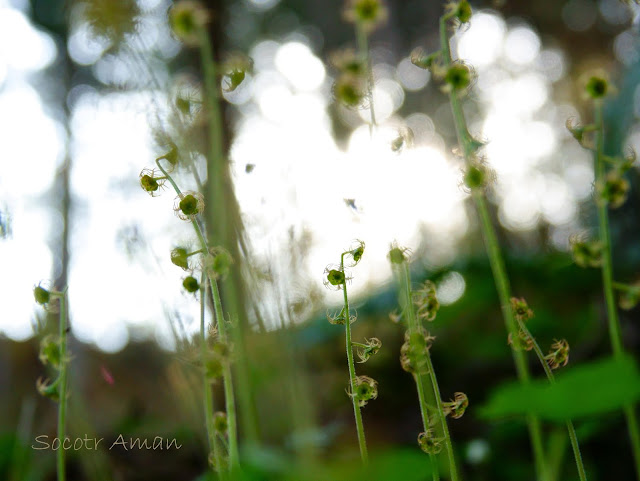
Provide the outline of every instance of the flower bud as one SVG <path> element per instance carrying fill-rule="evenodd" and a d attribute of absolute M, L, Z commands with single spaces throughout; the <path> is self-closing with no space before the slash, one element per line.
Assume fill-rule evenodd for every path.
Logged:
<path fill-rule="evenodd" d="M 324 272 L 325 276 L 324 283 L 325 287 L 332 289 L 339 290 L 345 283 L 348 278 L 345 276 L 344 270 L 330 266 L 327 266 Z"/>
<path fill-rule="evenodd" d="M 157 193 L 161 186 L 162 187 L 164 183 L 164 179 L 160 179 L 155 170 L 146 168 L 141 171 L 140 176 L 140 184 L 143 189 L 153 197 L 158 194 Z"/>
<path fill-rule="evenodd" d="M 353 49 L 345 49 L 339 51 L 333 52 L 330 57 L 330 61 L 341 74 L 347 74 L 357 76 L 364 76 L 366 73 L 366 65 Z"/>
<path fill-rule="evenodd" d="M 405 341 L 401 347 L 401 352 L 400 360 L 402 368 L 406 371 L 416 374 L 425 374 L 429 372 L 428 361 L 429 350 L 435 338 L 428 333 L 424 328 L 420 328 L 419 332 L 410 333 L 408 330 L 405 334 Z"/>
<path fill-rule="evenodd" d="M 394 242 L 391 246 L 387 257 L 392 264 L 399 265 L 405 262 L 407 262 L 410 254 L 410 250 L 405 247 L 400 247 Z"/>

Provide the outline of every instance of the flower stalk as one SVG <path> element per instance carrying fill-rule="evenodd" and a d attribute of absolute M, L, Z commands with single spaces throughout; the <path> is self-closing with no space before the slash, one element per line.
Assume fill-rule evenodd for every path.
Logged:
<path fill-rule="evenodd" d="M 517 336 L 517 325 L 510 304 L 511 294 L 509 281 L 494 226 L 491 220 L 483 188 L 472 188 L 472 196 L 481 221 L 481 227 L 486 248 L 499 297 L 507 332 Z M 469 134 L 458 91 L 452 87 L 448 92 L 458 141 L 461 147 L 465 162 L 469 168 L 473 165 L 477 141 Z M 537 476 L 539 480 L 548 480 L 546 457 L 543 446 L 541 424 L 538 417 L 530 415 L 526 418 L 536 467 Z M 445 68 L 449 69 L 453 65 L 447 30 L 448 22 L 457 17 L 454 9 L 440 18 L 440 54 Z M 531 376 L 524 354 L 520 351 L 514 349 L 512 352 L 519 381 L 524 384 L 529 383 Z"/>

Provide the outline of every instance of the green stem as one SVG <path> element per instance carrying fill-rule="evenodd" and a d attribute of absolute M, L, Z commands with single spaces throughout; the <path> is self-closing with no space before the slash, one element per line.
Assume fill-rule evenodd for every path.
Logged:
<path fill-rule="evenodd" d="M 518 326 L 531 342 L 534 351 L 545 372 L 550 384 L 555 384 L 555 377 L 550 367 L 546 361 L 543 353 L 536 340 L 523 322 L 517 318 Z M 566 425 L 570 440 L 579 476 L 581 481 L 586 481 L 587 478 L 576 433 L 575 429 L 571 420 L 567 420 Z"/>
<path fill-rule="evenodd" d="M 347 290 L 347 282 L 346 277 L 342 285 L 344 300 L 345 324 L 346 351 L 347 355 L 350 382 L 350 396 L 352 400 L 353 407 L 360 452 L 363 464 L 368 464 L 368 453 L 365 436 L 360 406 L 356 397 L 356 376 L 351 335 L 349 306 Z M 341 254 L 340 270 L 344 273 L 344 256 L 346 253 Z"/>
<path fill-rule="evenodd" d="M 223 374 L 223 383 L 228 424 L 230 465 L 233 467 L 237 465 L 239 461 L 239 455 L 237 439 L 237 426 L 235 400 L 233 392 L 232 372 L 229 363 L 225 363 Z M 213 296 L 215 317 L 222 342 L 228 343 L 228 334 L 226 328 L 220 295 L 216 279 L 209 275 L 209 280 Z M 209 252 L 209 247 L 201 228 L 196 219 L 192 217 L 191 222 L 193 227 L 200 242 L 203 252 Z M 165 169 L 161 165 L 158 158 L 155 162 L 171 184 L 178 195 L 180 195 L 181 191 L 175 182 Z"/>
<path fill-rule="evenodd" d="M 513 336 L 517 335 L 516 325 L 510 305 L 511 292 L 509 282 L 494 227 L 490 217 L 484 194 L 481 190 L 473 190 L 473 196 L 480 219 L 484 240 L 500 301 L 506 328 Z M 472 162 L 474 153 L 463 110 L 456 91 L 452 89 L 449 95 L 458 140 L 463 150 L 465 161 L 468 165 Z M 529 415 L 527 421 L 537 473 L 538 480 L 548 480 L 546 458 L 543 446 L 541 425 L 537 416 Z M 445 67 L 450 67 L 452 63 L 449 40 L 447 33 L 447 22 L 452 15 L 443 15 L 440 20 L 440 36 L 442 57 Z M 524 354 L 516 349 L 512 351 L 518 377 L 521 383 L 525 384 L 530 382 L 530 373 Z"/>
<path fill-rule="evenodd" d="M 405 310 L 410 334 L 418 332 L 418 324 L 412 304 L 411 291 L 411 280 L 408 262 L 404 261 L 402 270 L 403 276 L 403 286 L 402 290 L 405 295 Z M 428 412 L 429 408 L 426 400 L 426 396 L 424 388 L 424 381 L 421 373 L 417 372 L 414 375 L 419 401 L 420 410 L 423 423 L 423 427 L 425 432 L 429 431 L 431 425 Z M 432 470 L 432 476 L 434 481 L 440 480 L 439 473 L 439 468 L 436 455 L 432 453 L 429 454 Z M 455 467 L 453 467 L 451 472 L 455 472 Z"/>
<path fill-rule="evenodd" d="M 61 369 L 60 376 L 60 384 L 59 391 L 60 395 L 58 413 L 58 437 L 62 443 L 66 435 L 66 429 L 67 389 L 67 375 L 68 371 L 67 346 L 67 287 L 59 294 L 60 303 L 59 322 L 60 350 Z M 57 453 L 57 475 L 58 481 L 66 481 L 65 450 L 61 447 Z"/>
<path fill-rule="evenodd" d="M 367 94 L 371 119 L 371 122 L 369 126 L 370 130 L 370 135 L 373 131 L 373 127 L 377 125 L 374 106 L 373 91 L 373 77 L 371 61 L 368 44 L 368 37 L 365 29 L 361 22 L 356 22 L 356 35 L 358 50 L 362 62 L 365 66 L 366 72 Z"/>
<path fill-rule="evenodd" d="M 225 471 L 221 469 L 222 465 L 221 458 L 213 420 L 214 404 L 211 388 L 211 385 L 206 373 L 207 351 L 207 344 L 205 322 L 206 278 L 204 271 L 201 276 L 200 295 L 200 331 L 201 359 L 203 370 L 203 404 L 210 452 L 213 454 L 218 472 L 222 476 Z"/>
<path fill-rule="evenodd" d="M 224 373 L 223 380 L 225 400 L 228 424 L 229 450 L 230 464 L 232 468 L 237 466 L 239 462 L 239 457 L 237 435 L 236 408 L 233 390 L 232 373 L 231 374 L 230 360 L 224 363 Z M 213 294 L 214 310 L 221 341 L 228 344 L 228 337 L 223 313 L 221 300 L 217 283 L 211 276 L 209 278 Z"/>
<path fill-rule="evenodd" d="M 234 237 L 233 213 L 237 208 L 235 196 L 231 195 L 226 199 L 228 175 L 225 158 L 223 120 L 222 111 L 219 100 L 220 96 L 219 81 L 216 62 L 214 58 L 211 39 L 205 27 L 199 29 L 201 62 L 204 80 L 205 94 L 205 105 L 208 116 L 208 149 L 207 188 L 205 192 L 209 206 L 217 206 L 215 217 L 209 216 L 206 223 L 211 242 L 226 248 L 234 255 L 238 254 L 236 259 L 239 263 L 240 254 L 233 244 L 243 240 Z M 238 357 L 237 362 L 238 386 L 240 393 L 239 399 L 241 404 L 244 423 L 243 427 L 247 440 L 256 443 L 258 439 L 257 425 L 252 404 L 252 399 L 244 337 L 238 322 L 234 322 L 231 332 Z M 233 281 L 234 272 L 225 284 L 229 311 L 234 314 L 240 312 L 238 288 Z M 232 203 L 236 208 L 229 207 Z"/>
<path fill-rule="evenodd" d="M 613 288 L 613 272 L 611 239 L 608 215 L 608 204 L 599 198 L 597 202 L 599 226 L 599 237 L 603 247 L 602 260 L 602 277 L 607 309 L 610 340 L 614 356 L 620 359 L 624 354 L 621 331 Z M 601 101 L 595 101 L 595 108 L 596 141 L 595 150 L 595 180 L 596 186 L 601 185 L 605 176 L 605 168 L 603 159 L 604 137 L 604 128 Z M 634 406 L 628 403 L 623 409 L 626 419 L 635 463 L 636 475 L 640 481 L 640 432 Z"/>

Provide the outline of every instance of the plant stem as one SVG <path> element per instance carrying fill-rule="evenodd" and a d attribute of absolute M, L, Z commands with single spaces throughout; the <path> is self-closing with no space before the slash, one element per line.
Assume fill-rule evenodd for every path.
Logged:
<path fill-rule="evenodd" d="M 491 221 L 484 193 L 477 189 L 473 191 L 473 196 L 480 219 L 484 240 L 500 301 L 506 328 L 513 336 L 517 335 L 516 325 L 510 305 L 511 292 L 509 282 L 494 227 Z M 470 165 L 473 155 L 473 148 L 461 104 L 455 89 L 451 89 L 449 95 L 458 141 L 461 145 L 466 163 Z M 538 480 L 548 480 L 547 465 L 542 440 L 542 433 L 540 421 L 536 416 L 530 415 L 526 417 L 536 468 Z M 451 19 L 453 15 L 443 15 L 440 20 L 440 34 L 441 50 L 444 63 L 447 68 L 451 66 L 452 61 L 447 30 L 447 21 Z M 530 372 L 523 353 L 512 349 L 513 356 L 518 377 L 521 383 L 526 384 L 530 382 Z"/>
<path fill-rule="evenodd" d="M 228 424 L 229 448 L 230 463 L 231 467 L 237 466 L 239 462 L 239 458 L 237 436 L 236 407 L 233 389 L 233 383 L 231 369 L 229 361 L 224 363 L 224 372 L 223 381 Z M 228 336 L 226 328 L 218 286 L 214 279 L 210 276 L 211 289 L 213 293 L 214 309 L 221 340 L 221 341 L 228 344 Z"/>
<path fill-rule="evenodd" d="M 203 370 L 203 402 L 209 446 L 210 451 L 214 457 L 217 469 L 222 478 L 224 471 L 222 468 L 222 462 L 213 420 L 214 404 L 211 388 L 211 385 L 206 373 L 207 350 L 207 344 L 205 322 L 205 314 L 206 288 L 207 278 L 203 270 L 201 277 L 200 294 L 200 332 L 201 354 L 201 359 Z"/>
<path fill-rule="evenodd" d="M 614 356 L 619 359 L 624 353 L 621 331 L 613 288 L 613 272 L 611 239 L 607 203 L 602 200 L 598 199 L 596 203 L 598 208 L 599 236 L 603 247 L 602 256 L 602 273 L 603 287 L 606 301 L 609 333 Z M 604 142 L 604 127 L 602 109 L 602 102 L 596 100 L 594 113 L 596 129 L 595 152 L 595 181 L 597 187 L 604 181 L 605 169 L 603 154 Z M 640 432 L 634 406 L 630 403 L 623 407 L 629 433 L 635 465 L 637 479 L 640 479 Z"/>
<path fill-rule="evenodd" d="M 59 294 L 60 303 L 59 322 L 60 350 L 60 395 L 58 413 L 58 432 L 57 436 L 61 443 L 65 440 L 66 430 L 67 386 L 68 361 L 67 356 L 67 287 Z M 57 453 L 57 475 L 58 481 L 66 481 L 65 450 L 61 447 Z"/>
<path fill-rule="evenodd" d="M 583 463 L 580 449 L 575 429 L 571 420 L 567 420 L 566 425 L 570 440 L 579 476 L 581 481 L 586 481 L 587 477 Z M 519 327 L 531 341 L 533 349 L 541 364 L 550 383 L 551 384 L 555 384 L 555 377 L 550 367 L 546 361 L 543 353 L 536 340 L 526 326 L 522 320 L 517 320 Z"/>
<path fill-rule="evenodd" d="M 346 275 L 342 285 L 344 300 L 346 348 L 350 381 L 350 395 L 353 405 L 358 439 L 361 457 L 363 464 L 368 464 L 368 454 L 360 406 L 356 394 L 356 375 L 353 352 L 353 348 L 351 336 L 350 319 L 349 306 L 347 290 L 347 281 Z M 344 274 L 344 257 L 346 253 L 341 254 L 340 269 Z"/>
<path fill-rule="evenodd" d="M 358 50 L 362 62 L 365 66 L 366 72 L 367 95 L 369 102 L 369 106 L 371 121 L 369 126 L 370 134 L 372 134 L 374 126 L 377 126 L 374 106 L 373 91 L 373 77 L 370 53 L 369 53 L 367 32 L 361 22 L 356 21 L 356 35 Z"/>
<path fill-rule="evenodd" d="M 411 291 L 411 282 L 409 266 L 407 260 L 403 264 L 403 286 L 402 290 L 405 295 L 405 300 L 407 321 L 410 333 L 415 333 L 419 331 L 419 327 L 412 304 Z M 421 373 L 417 372 L 414 375 L 414 380 L 416 384 L 418 395 L 421 415 L 425 432 L 430 429 L 430 422 L 429 418 L 428 407 L 424 390 L 423 377 Z M 432 476 L 434 481 L 439 481 L 439 470 L 436 455 L 432 453 L 429 454 L 432 468 Z M 451 473 L 456 473 L 456 477 L 451 479 L 457 480 L 457 475 L 455 465 L 451 463 Z M 450 464 L 453 459 L 449 450 L 450 442 L 447 446 L 447 450 L 450 455 Z M 434 388 L 434 395 L 437 395 Z M 428 350 L 426 355 L 429 356 Z"/>
<path fill-rule="evenodd" d="M 228 362 L 224 364 L 223 375 L 223 382 L 228 425 L 230 466 L 233 467 L 237 465 L 239 461 L 239 456 L 237 438 L 237 426 L 235 400 L 233 390 L 232 374 L 230 366 Z M 214 312 L 222 343 L 228 343 L 228 337 L 221 300 L 216 279 L 210 275 L 208 277 L 212 292 L 214 305 Z M 191 222 L 201 245 L 201 249 L 205 252 L 209 252 L 209 246 L 200 226 L 195 218 L 191 218 Z M 156 163 L 178 195 L 181 195 L 181 191 L 173 179 L 161 165 L 158 158 Z"/>
<path fill-rule="evenodd" d="M 241 255 L 236 244 L 243 239 L 235 237 L 234 216 L 238 209 L 237 202 L 233 194 L 225 197 L 229 180 L 225 161 L 222 111 L 219 100 L 220 94 L 218 74 L 210 36 L 205 27 L 199 29 L 201 62 L 203 72 L 205 92 L 205 104 L 208 115 L 209 148 L 207 174 L 207 187 L 205 194 L 210 205 L 218 207 L 215 217 L 207 217 L 207 230 L 211 242 L 226 247 L 238 263 Z M 251 386 L 249 382 L 247 359 L 243 333 L 238 327 L 238 322 L 234 322 L 231 332 L 238 357 L 237 371 L 244 430 L 249 441 L 258 442 L 257 425 L 252 404 Z M 231 281 L 225 283 L 229 312 L 238 314 L 240 310 L 238 288 L 233 281 L 235 273 L 230 273 Z"/>

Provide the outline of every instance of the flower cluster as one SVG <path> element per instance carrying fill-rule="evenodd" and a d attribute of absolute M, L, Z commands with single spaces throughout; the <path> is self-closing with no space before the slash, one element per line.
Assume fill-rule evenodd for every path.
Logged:
<path fill-rule="evenodd" d="M 435 284 L 431 281 L 427 280 L 423 284 L 421 288 L 412 292 L 412 299 L 416 309 L 418 319 L 429 321 L 435 320 L 437 312 L 440 306 L 436 296 L 436 291 Z"/>
<path fill-rule="evenodd" d="M 567 341 L 563 339 L 559 341 L 555 340 L 551 347 L 549 354 L 544 358 L 548 364 L 551 369 L 556 369 L 561 366 L 566 366 L 569 360 L 569 345 Z"/>
<path fill-rule="evenodd" d="M 401 354 L 400 359 L 401 365 L 404 370 L 415 374 L 425 374 L 429 372 L 428 363 L 429 350 L 435 338 L 425 329 L 421 327 L 418 332 L 410 333 L 408 330 L 405 334 L 405 340 L 400 351 Z"/>

